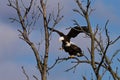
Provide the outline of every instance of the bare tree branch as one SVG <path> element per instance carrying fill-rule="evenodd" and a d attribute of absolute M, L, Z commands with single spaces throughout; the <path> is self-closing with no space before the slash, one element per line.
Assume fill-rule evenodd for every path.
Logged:
<path fill-rule="evenodd" d="M 30 11 L 33 4 L 33 1 L 35 0 L 31 0 L 30 4 L 28 8 L 27 7 L 23 7 L 25 8 L 25 12 L 23 18 L 25 19 Z M 24 4 L 23 3 L 23 5 L 24 5 Z"/>
<path fill-rule="evenodd" d="M 83 76 L 83 80 L 87 80 L 85 76 Z"/>
<path fill-rule="evenodd" d="M 22 67 L 23 73 L 26 77 L 26 80 L 30 80 L 28 75 L 25 71 L 24 67 L 22 65 L 21 69 Z"/>
<path fill-rule="evenodd" d="M 25 21 L 25 18 L 24 20 L 22 13 L 21 15 L 22 11 L 20 8 L 20 6 L 18 0 L 15 0 L 14 4 L 13 2 L 9 0 L 9 6 L 15 9 L 17 13 L 17 15 L 19 19 L 20 25 L 21 23 L 22 30 L 17 30 L 21 33 L 22 39 L 20 36 L 20 38 L 26 42 L 31 48 L 33 51 L 36 58 L 38 68 L 40 72 L 41 73 L 42 73 L 42 69 L 43 65 L 39 56 L 39 52 L 38 52 L 36 47 L 34 43 L 30 40 L 28 34 L 29 36 L 27 28 Z M 32 6 L 33 1 L 32 3 L 32 1 L 34 0 L 32 0 L 30 6 Z M 29 7 L 29 12 L 31 8 L 31 7 Z M 28 13 L 27 14 L 25 13 L 27 17 Z"/>
<path fill-rule="evenodd" d="M 34 75 L 32 76 L 36 79 L 34 80 L 40 80 Z"/>
<path fill-rule="evenodd" d="M 7 5 L 15 9 L 16 11 L 17 9 L 14 1 L 8 0 L 9 3 Z"/>
<path fill-rule="evenodd" d="M 19 20 L 18 20 L 15 18 L 8 18 L 10 19 L 12 23 L 16 21 L 16 22 L 20 23 Z"/>
<path fill-rule="evenodd" d="M 70 68 L 64 71 L 67 72 L 71 70 L 73 70 L 73 73 L 75 73 L 76 67 L 80 64 L 78 63 L 76 64 Z"/>
<path fill-rule="evenodd" d="M 111 41 L 110 45 L 111 43 L 111 45 L 118 41 L 120 38 L 120 36 L 118 36 L 115 40 Z"/>
<path fill-rule="evenodd" d="M 120 51 L 120 49 L 117 49 L 119 50 L 115 50 L 117 51 L 113 54 L 111 60 L 110 61 L 111 63 L 113 59 Z"/>
<path fill-rule="evenodd" d="M 67 57 L 69 58 L 60 58 L 58 57 L 52 66 L 47 69 L 50 70 L 58 63 L 72 59 L 74 59 L 78 61 L 79 61 L 79 59 L 75 57 L 73 58 Z M 77 66 L 77 65 L 76 64 L 76 66 Z"/>
<path fill-rule="evenodd" d="M 60 15 L 62 8 L 60 8 L 60 3 L 58 3 L 57 12 L 56 18 L 53 11 L 52 15 L 53 19 L 54 22 L 52 26 L 50 27 L 54 29 L 57 24 L 62 20 L 64 16 L 62 15 Z M 50 36 L 52 34 L 52 30 L 49 34 Z"/>
<path fill-rule="evenodd" d="M 105 56 L 107 52 L 107 48 L 108 50 L 110 40 L 108 34 L 107 28 L 106 28 L 109 20 L 108 19 L 105 25 L 105 29 L 106 35 L 108 39 L 108 42 L 106 43 L 108 43 L 103 54 L 103 56 L 98 66 L 97 70 L 96 71 L 98 76 L 99 70 L 104 60 Z"/>
<path fill-rule="evenodd" d="M 79 10 L 75 9 L 73 9 L 73 11 L 83 16 L 84 18 L 84 16 Z"/>
<path fill-rule="evenodd" d="M 78 5 L 78 6 L 82 12 L 83 14 L 82 15 L 86 14 L 86 12 L 82 6 L 82 5 L 79 0 L 75 0 Z"/>

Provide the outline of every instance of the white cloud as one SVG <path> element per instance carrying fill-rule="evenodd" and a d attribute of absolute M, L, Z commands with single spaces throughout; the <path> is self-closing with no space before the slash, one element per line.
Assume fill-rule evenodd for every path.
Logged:
<path fill-rule="evenodd" d="M 18 64 L 20 63 L 16 63 L 9 61 L 5 62 L 0 64 L 0 80 L 25 80 L 26 78 L 26 77 L 23 73 L 22 68 L 21 70 L 21 66 L 24 66 L 24 68 L 26 72 L 31 80 L 35 80 L 33 78 L 33 75 L 36 75 L 39 79 L 39 74 L 38 70 L 35 66 L 30 64 L 28 65 L 29 64 L 24 65 Z"/>
<path fill-rule="evenodd" d="M 1 63 L 0 68 L 0 80 L 24 80 L 25 79 L 24 76 L 23 76 L 21 71 L 20 68 L 21 70 L 20 66 L 19 66 L 16 64 L 9 62 L 4 62 L 6 63 Z M 22 75 L 23 77 L 21 77 Z"/>
<path fill-rule="evenodd" d="M 8 43 L 12 43 L 13 42 L 17 39 L 17 35 L 16 31 L 12 29 L 12 27 L 4 24 L 0 24 L 0 32 L 1 34 L 0 35 L 1 39 L 0 40 L 3 42 L 0 42 L 2 44 L 9 45 L 8 44 Z M 3 46 L 4 46 L 5 45 L 3 45 Z"/>
<path fill-rule="evenodd" d="M 15 44 L 17 41 L 18 40 L 17 33 L 14 29 L 11 28 L 13 27 L 3 24 L 0 23 L 0 56 L 1 58 L 3 54 L 4 55 L 6 53 L 12 52 L 11 49 L 12 51 L 13 47 L 17 46 Z"/>
<path fill-rule="evenodd" d="M 4 61 L 2 62 L 9 60 L 7 61 L 11 60 L 11 61 L 18 58 L 15 58 L 19 56 L 32 55 L 28 53 L 32 53 L 31 52 L 30 46 L 29 48 L 28 46 L 25 42 L 18 38 L 18 36 L 19 32 L 15 29 L 9 25 L 0 23 L 0 62 Z M 15 62 L 14 60 L 13 62 Z"/>

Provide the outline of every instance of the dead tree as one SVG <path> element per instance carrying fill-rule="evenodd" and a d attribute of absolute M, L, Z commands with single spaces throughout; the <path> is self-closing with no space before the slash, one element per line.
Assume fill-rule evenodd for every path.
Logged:
<path fill-rule="evenodd" d="M 41 80 L 47 80 L 48 64 L 48 59 L 49 55 L 48 57 L 49 51 L 49 39 L 50 33 L 49 35 L 48 28 L 50 20 L 52 22 L 53 22 L 52 28 L 53 27 L 55 27 L 60 21 L 63 17 L 64 16 L 60 16 L 60 12 L 61 10 L 59 4 L 58 5 L 57 14 L 56 12 L 57 16 L 55 17 L 55 16 L 51 11 L 50 15 L 48 12 L 47 14 L 46 6 L 47 0 L 46 1 L 44 0 L 30 0 L 29 4 L 27 7 L 26 5 L 24 1 L 25 0 L 8 0 L 8 6 L 13 8 L 16 11 L 17 15 L 15 18 L 11 18 L 9 19 L 13 22 L 18 22 L 21 26 L 21 28 L 17 30 L 21 33 L 20 34 L 19 38 L 26 42 L 31 48 L 35 56 L 37 64 L 37 67 L 41 75 Z M 34 24 L 35 26 L 36 21 L 39 21 L 39 18 L 41 18 L 41 21 L 38 23 L 42 24 L 42 25 L 38 27 L 42 27 L 43 26 L 45 39 L 44 38 L 45 44 L 44 44 L 45 46 L 45 53 L 43 53 L 39 52 L 38 48 L 35 44 L 30 38 L 30 36 L 29 36 L 33 29 Z M 54 17 L 51 18 L 51 14 L 54 16 Z M 45 56 L 43 58 L 39 57 L 41 56 Z M 23 68 L 22 68 L 24 72 L 24 74 L 26 74 Z M 28 77 L 27 75 L 27 79 L 29 79 Z M 37 3 L 38 1 L 39 3 L 39 4 Z M 36 76 L 35 78 L 37 79 Z M 43 16 L 41 17 L 39 16 Z M 38 4 L 35 4 L 36 3 Z M 44 23 L 41 23 L 42 22 Z"/>
<path fill-rule="evenodd" d="M 63 17 L 64 16 L 60 16 L 60 13 L 61 9 L 59 3 L 58 6 L 56 16 L 55 18 L 55 15 L 51 13 L 47 13 L 46 4 L 47 6 L 47 0 L 31 0 L 30 1 L 28 6 L 26 6 L 23 0 L 8 0 L 8 6 L 13 8 L 16 11 L 17 15 L 17 16 L 9 19 L 13 22 L 17 22 L 22 26 L 17 30 L 20 32 L 20 36 L 19 37 L 28 44 L 31 48 L 35 56 L 37 64 L 37 67 L 39 71 L 41 76 L 41 80 L 47 80 L 47 72 L 51 69 L 58 63 L 72 59 L 70 58 L 58 58 L 55 62 L 51 67 L 48 67 L 48 61 L 49 55 L 48 57 L 49 51 L 50 37 L 51 33 L 48 32 L 48 26 L 54 28 L 60 21 Z M 102 35 L 103 35 L 101 31 L 98 27 L 98 25 L 96 25 L 96 29 L 94 31 L 93 29 L 89 17 L 93 9 L 91 9 L 91 1 L 89 0 L 84 0 L 86 1 L 86 5 L 83 5 L 81 1 L 79 0 L 75 0 L 76 5 L 77 3 L 78 9 L 73 9 L 73 11 L 79 14 L 84 18 L 86 22 L 90 32 L 90 34 L 86 36 L 90 39 L 91 45 L 92 46 L 88 47 L 88 51 L 90 55 L 90 59 L 88 58 L 89 56 L 87 55 L 85 55 L 85 59 L 81 60 L 78 58 L 71 58 L 76 61 L 74 61 L 70 62 L 76 64 L 70 68 L 66 70 L 67 72 L 74 69 L 75 70 L 78 65 L 82 63 L 90 64 L 90 67 L 92 67 L 93 73 L 94 73 L 97 80 L 102 80 L 102 78 L 105 74 L 106 76 L 106 72 L 109 72 L 114 80 L 120 80 L 120 77 L 118 73 L 118 69 L 116 66 L 116 72 L 111 65 L 113 60 L 120 51 L 120 49 L 115 51 L 110 58 L 107 54 L 110 47 L 110 46 L 115 44 L 120 38 L 120 36 L 117 37 L 113 40 L 111 40 L 108 30 L 107 25 L 108 27 L 109 20 L 107 20 L 104 27 L 104 31 L 106 40 L 104 40 Z M 34 29 L 33 26 L 37 23 L 35 22 L 39 22 L 41 26 L 44 30 L 43 33 L 44 31 L 45 40 L 44 38 L 45 46 L 45 53 L 43 53 L 38 50 L 38 46 L 36 46 L 34 42 L 30 39 L 30 34 L 33 30 Z M 29 80 L 29 77 L 25 71 L 23 67 L 22 66 L 23 72 L 28 80 Z M 96 54 L 99 58 L 100 56 L 100 60 L 95 60 Z M 87 80 L 87 76 L 83 76 L 83 80 Z M 74 22 L 77 25 L 79 25 L 77 21 L 75 19 Z M 32 76 L 37 80 L 39 79 L 36 76 Z M 54 23 L 51 25 L 49 25 L 50 22 Z M 104 72 L 103 70 L 101 74 L 101 69 L 104 69 Z M 36 7 L 36 2 L 37 1 L 38 1 L 37 4 L 38 3 Z M 42 54 L 43 58 L 40 57 Z M 119 62 L 120 62 L 119 58 L 118 61 Z M 38 20 L 43 20 L 41 21 Z M 41 23 L 42 22 L 44 23 Z"/>
<path fill-rule="evenodd" d="M 120 78 L 117 73 L 113 70 L 110 64 L 111 64 L 111 62 L 108 57 L 107 54 L 108 48 L 116 42 L 120 37 L 119 35 L 115 40 L 111 40 L 110 37 L 107 27 L 109 20 L 107 20 L 107 21 L 104 28 L 105 33 L 106 37 L 106 42 L 105 42 L 100 38 L 102 37 L 100 32 L 99 32 L 97 27 L 99 26 L 96 26 L 96 30 L 94 31 L 93 32 L 89 17 L 91 12 L 92 12 L 93 8 L 92 10 L 90 5 L 91 3 L 91 1 L 90 0 L 86 0 L 86 4 L 87 3 L 85 7 L 83 7 L 82 2 L 78 1 L 80 0 L 75 0 L 79 8 L 79 10 L 73 10 L 78 13 L 79 12 L 85 19 L 89 29 L 90 33 L 89 38 L 90 36 L 91 42 L 91 48 L 88 48 L 89 52 L 91 56 L 91 65 L 96 76 L 97 80 L 101 80 L 102 78 L 103 73 L 104 75 L 104 71 L 101 75 L 100 72 L 101 67 L 103 67 L 104 65 L 105 70 L 106 72 L 106 70 L 111 73 L 112 76 L 114 80 L 117 80 L 115 79 L 119 80 Z M 100 53 L 102 54 L 98 55 L 102 58 L 101 59 L 98 63 L 100 64 L 96 64 L 95 55 L 98 53 L 95 53 L 95 49 L 96 50 Z M 118 53 L 113 53 L 114 56 L 112 58 L 117 54 L 118 54 L 119 51 L 116 52 Z M 96 37 L 99 36 L 99 38 Z M 98 34 L 100 35 L 97 35 Z"/>
<path fill-rule="evenodd" d="M 110 73 L 112 78 L 115 80 L 120 80 L 120 77 L 117 72 L 118 72 L 118 67 L 120 66 L 116 67 L 116 72 L 111 65 L 113 60 L 114 57 L 115 59 L 115 57 L 120 51 L 120 49 L 115 51 L 112 55 L 112 57 L 110 58 L 107 53 L 108 53 L 109 48 L 117 42 L 120 38 L 120 36 L 116 37 L 113 41 L 110 37 L 109 32 L 107 27 L 109 22 L 109 20 L 106 21 L 103 31 L 104 31 L 104 34 L 103 33 L 102 31 L 96 23 L 96 28 L 94 31 L 91 24 L 90 19 L 89 17 L 91 13 L 94 9 L 91 9 L 91 1 L 89 0 L 84 0 L 83 2 L 85 3 L 86 1 L 86 5 L 84 5 L 83 6 L 82 1 L 79 0 L 75 0 L 76 5 L 77 3 L 78 9 L 73 9 L 74 12 L 78 14 L 84 18 L 87 24 L 88 28 L 90 32 L 90 33 L 87 38 L 90 38 L 91 45 L 88 49 L 88 51 L 90 55 L 90 59 L 86 58 L 84 59 L 86 60 L 80 60 L 77 58 L 72 58 L 73 60 L 77 60 L 75 61 L 70 62 L 72 63 L 76 63 L 75 65 L 65 71 L 69 71 L 74 69 L 75 70 L 78 65 L 82 63 L 90 64 L 92 68 L 93 72 L 94 75 L 95 73 L 95 79 L 100 80 L 102 80 L 102 77 L 108 73 L 105 72 L 109 72 Z M 54 67 L 57 63 L 69 60 L 71 58 L 58 58 L 53 65 Z M 100 59 L 99 61 L 95 59 L 95 55 L 96 55 L 101 58 Z M 74 20 L 75 25 L 76 25 L 80 26 L 76 20 Z M 86 80 L 87 78 L 87 76 L 83 76 L 83 79 Z M 101 69 L 104 69 L 104 72 L 103 70 L 101 74 Z M 103 40 L 103 36 L 102 35 L 105 35 L 105 37 Z M 87 54 L 85 57 L 89 57 Z"/>

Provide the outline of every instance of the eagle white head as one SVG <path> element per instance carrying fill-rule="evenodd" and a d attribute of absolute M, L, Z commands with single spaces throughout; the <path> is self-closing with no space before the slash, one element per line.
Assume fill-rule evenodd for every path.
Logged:
<path fill-rule="evenodd" d="M 60 42 L 64 40 L 64 37 L 63 36 L 59 38 L 59 40 Z"/>

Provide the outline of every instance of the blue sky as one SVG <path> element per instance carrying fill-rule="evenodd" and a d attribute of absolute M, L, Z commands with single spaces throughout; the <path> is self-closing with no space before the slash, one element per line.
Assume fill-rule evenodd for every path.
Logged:
<path fill-rule="evenodd" d="M 34 74 L 38 76 L 38 72 L 36 69 L 36 62 L 33 54 L 29 46 L 23 41 L 18 38 L 19 33 L 17 30 L 19 25 L 15 23 L 10 23 L 9 17 L 13 17 L 15 14 L 14 10 L 13 9 L 8 7 L 7 4 L 7 0 L 0 0 L 0 80 L 25 80 L 25 77 L 22 72 L 21 67 L 22 66 L 24 66 L 27 72 L 31 74 L 28 75 L 31 76 Z M 113 39 L 119 35 L 120 35 L 120 12 L 119 8 L 120 0 L 92 0 L 92 6 L 95 10 L 91 15 L 90 17 L 93 28 L 98 24 L 103 28 L 106 20 L 109 19 L 110 21 L 108 26 L 110 34 Z M 68 0 L 70 1 L 64 0 L 48 0 L 48 10 L 50 10 L 57 6 L 52 4 L 57 4 L 55 3 L 60 2 L 63 7 L 61 14 L 64 15 L 64 19 L 59 24 L 56 28 L 62 30 L 64 33 L 69 32 L 64 29 L 70 26 L 73 26 L 73 24 L 72 20 L 75 19 L 79 21 L 81 26 L 87 24 L 85 23 L 83 18 L 73 12 L 72 9 L 77 8 L 76 4 L 75 4 L 74 0 Z M 68 73 L 64 72 L 65 69 L 71 67 L 68 65 L 73 65 L 69 63 L 71 62 L 63 62 L 65 63 L 58 64 L 54 69 L 50 71 L 51 73 L 48 77 L 50 78 L 47 80 L 78 80 L 80 77 L 80 75 L 85 75 L 89 76 L 90 75 L 86 73 L 91 69 L 84 65 L 80 65 L 80 67 L 76 70 L 80 70 L 74 74 L 71 72 Z M 54 35 L 53 37 L 50 43 L 55 45 L 51 45 L 50 52 L 51 56 L 50 54 L 49 64 L 55 63 L 54 62 L 54 60 L 59 56 L 69 56 L 64 51 L 60 51 L 58 50 L 61 45 L 62 44 L 58 42 L 58 37 L 60 37 L 56 34 L 52 34 Z M 87 47 L 90 45 L 89 40 L 84 39 L 80 36 L 76 38 L 74 42 L 80 44 L 79 46 L 83 45 L 82 46 L 81 48 L 84 49 L 85 52 Z M 119 42 L 120 44 L 120 41 L 119 40 L 117 45 L 116 43 L 113 49 L 114 50 L 119 49 L 120 47 Z M 38 39 L 37 37 L 36 39 L 36 35 L 38 31 L 38 30 L 35 30 L 33 36 L 34 40 Z M 83 41 L 84 42 L 80 42 L 79 40 Z M 53 39 L 54 38 L 55 36 L 55 39 Z M 116 62 L 115 65 L 117 64 Z M 58 75 L 55 74 L 57 73 Z M 77 75 L 75 76 L 72 75 Z M 86 69 L 87 67 L 87 71 Z"/>

